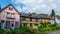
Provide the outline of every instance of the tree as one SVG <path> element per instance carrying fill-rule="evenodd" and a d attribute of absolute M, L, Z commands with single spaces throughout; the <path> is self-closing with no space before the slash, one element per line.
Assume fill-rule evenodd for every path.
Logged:
<path fill-rule="evenodd" d="M 55 24 L 54 22 L 55 26 L 57 23 L 56 23 L 55 12 L 53 8 L 52 10 L 51 17 L 53 17 Z"/>
<path fill-rule="evenodd" d="M 51 17 L 55 16 L 55 12 L 53 8 L 52 10 Z"/>
<path fill-rule="evenodd" d="M 32 14 L 36 14 L 34 11 Z"/>
<path fill-rule="evenodd" d="M 37 14 L 34 12 L 29 12 L 29 14 Z"/>

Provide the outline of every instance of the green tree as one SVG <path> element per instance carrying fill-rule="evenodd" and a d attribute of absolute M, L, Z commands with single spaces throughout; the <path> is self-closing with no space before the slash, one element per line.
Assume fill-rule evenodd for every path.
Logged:
<path fill-rule="evenodd" d="M 54 19 L 55 24 L 54 22 L 55 26 L 56 24 L 55 12 L 53 8 L 52 10 L 51 17 L 55 18 Z"/>
<path fill-rule="evenodd" d="M 37 14 L 33 12 L 32 14 Z"/>
<path fill-rule="evenodd" d="M 29 12 L 29 14 L 37 14 L 35 12 L 31 12 L 33 13 Z"/>
<path fill-rule="evenodd" d="M 55 16 L 55 12 L 53 8 L 52 10 L 51 17 Z"/>

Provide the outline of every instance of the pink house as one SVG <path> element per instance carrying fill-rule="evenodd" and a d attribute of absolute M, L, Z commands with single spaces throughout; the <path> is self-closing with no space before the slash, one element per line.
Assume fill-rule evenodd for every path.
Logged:
<path fill-rule="evenodd" d="M 19 28 L 20 26 L 20 13 L 16 10 L 12 4 L 9 4 L 9 5 L 2 9 L 0 7 L 0 25 L 1 27 L 4 26 L 4 28 L 12 28 L 10 27 Z"/>

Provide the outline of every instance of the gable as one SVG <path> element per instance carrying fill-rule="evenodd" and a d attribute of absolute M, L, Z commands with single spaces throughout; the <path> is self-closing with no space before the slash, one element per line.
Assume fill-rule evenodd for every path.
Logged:
<path fill-rule="evenodd" d="M 13 9 L 13 12 L 15 12 L 19 14 L 20 14 L 15 8 L 12 4 L 9 4 L 9 5 L 2 9 L 1 12 L 6 11 L 4 12 L 9 11 L 10 7 L 12 11 Z"/>

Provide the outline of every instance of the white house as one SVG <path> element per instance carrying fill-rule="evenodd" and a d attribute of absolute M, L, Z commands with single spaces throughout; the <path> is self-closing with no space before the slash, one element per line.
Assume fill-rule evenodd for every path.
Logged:
<path fill-rule="evenodd" d="M 56 22 L 60 27 L 60 18 L 57 14 L 56 18 Z"/>

